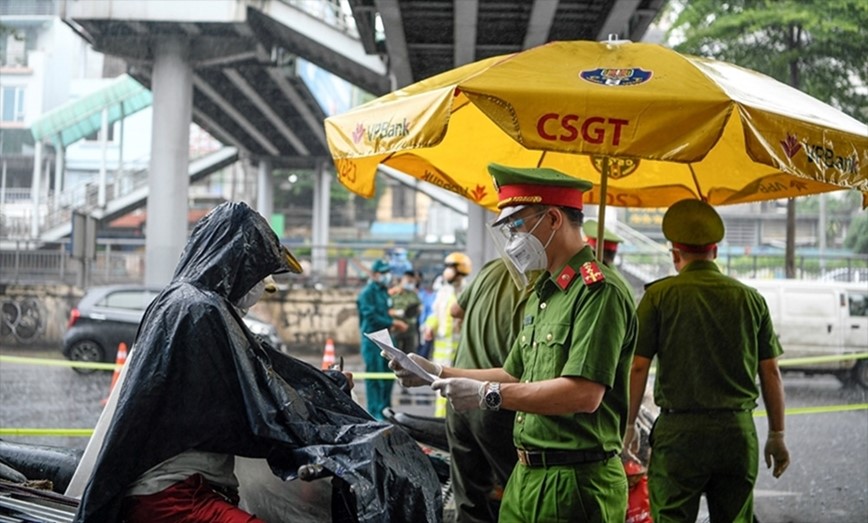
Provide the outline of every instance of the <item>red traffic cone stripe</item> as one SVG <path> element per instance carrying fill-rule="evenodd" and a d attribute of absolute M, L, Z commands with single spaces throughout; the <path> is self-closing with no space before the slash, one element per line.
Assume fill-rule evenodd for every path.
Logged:
<path fill-rule="evenodd" d="M 336 363 L 335 350 L 332 338 L 327 338 L 322 363 L 321 369 L 326 370 L 332 367 Z"/>
<path fill-rule="evenodd" d="M 110 395 L 118 380 L 120 374 L 121 368 L 125 363 L 127 356 L 127 347 L 125 343 L 121 342 L 118 346 L 116 361 L 116 367 L 113 374 L 109 392 L 109 395 L 101 401 L 104 406 L 107 402 Z"/>

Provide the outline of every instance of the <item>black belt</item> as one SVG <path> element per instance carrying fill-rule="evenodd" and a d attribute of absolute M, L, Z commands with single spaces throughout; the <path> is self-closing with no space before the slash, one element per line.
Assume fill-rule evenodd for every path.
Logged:
<path fill-rule="evenodd" d="M 519 462 L 526 466 L 533 467 L 541 467 L 589 463 L 603 461 L 615 456 L 618 452 L 614 451 L 602 452 L 604 451 L 578 451 L 556 450 L 539 451 L 537 450 L 530 451 L 516 448 Z"/>
<path fill-rule="evenodd" d="M 660 413 L 669 414 L 684 414 L 707 415 L 734 413 L 750 412 L 751 409 L 670 409 L 662 408 Z"/>

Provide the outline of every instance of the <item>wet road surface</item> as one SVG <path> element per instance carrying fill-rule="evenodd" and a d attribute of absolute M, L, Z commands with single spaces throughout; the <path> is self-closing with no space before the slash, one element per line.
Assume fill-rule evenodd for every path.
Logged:
<path fill-rule="evenodd" d="M 825 376 L 807 377 L 786 374 L 784 378 L 788 407 L 786 439 L 791 455 L 791 465 L 782 477 L 776 480 L 762 462 L 756 489 L 756 516 L 761 523 L 817 523 L 821 522 L 864 523 L 868 518 L 868 392 L 858 387 L 844 387 L 834 378 Z M 95 424 L 102 409 L 101 400 L 108 395 L 112 375 L 109 371 L 80 374 L 66 367 L 0 362 L 0 428 L 62 428 L 91 429 Z M 418 414 L 430 415 L 433 411 L 432 396 L 418 389 L 407 395 L 396 384 L 392 408 Z M 49 436 L 7 436 L 3 439 L 19 442 L 70 447 L 83 449 L 87 443 L 87 437 Z M 0 351 L 0 355 L 27 356 L 55 359 L 59 354 L 54 351 Z M 359 356 L 345 356 L 346 370 L 361 372 L 363 368 Z M 761 448 L 765 438 L 768 420 L 758 416 L 757 425 Z M 358 401 L 364 405 L 364 385 L 357 379 L 355 393 Z M 303 358 L 319 367 L 319 356 Z"/>

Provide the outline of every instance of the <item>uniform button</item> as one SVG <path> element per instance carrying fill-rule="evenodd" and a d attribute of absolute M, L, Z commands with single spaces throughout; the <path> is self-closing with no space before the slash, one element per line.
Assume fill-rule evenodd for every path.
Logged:
<path fill-rule="evenodd" d="M 521 341 L 523 344 L 526 340 L 526 336 L 522 335 L 521 340 Z"/>
<path fill-rule="evenodd" d="M 546 307 L 546 303 L 544 302 L 540 304 L 540 309 L 545 309 Z"/>
<path fill-rule="evenodd" d="M 551 333 L 549 333 L 548 335 L 547 333 L 546 339 L 547 341 L 551 341 L 553 337 Z"/>
<path fill-rule="evenodd" d="M 532 380 L 529 379 L 525 380 L 525 383 L 530 383 L 531 381 Z"/>
<path fill-rule="evenodd" d="M 535 340 L 532 345 L 534 349 L 537 348 L 537 343 Z"/>

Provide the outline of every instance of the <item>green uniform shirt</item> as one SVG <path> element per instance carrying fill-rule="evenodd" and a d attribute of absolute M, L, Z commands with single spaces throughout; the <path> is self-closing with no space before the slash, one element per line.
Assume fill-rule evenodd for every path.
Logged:
<path fill-rule="evenodd" d="M 754 409 L 759 392 L 756 383 L 759 361 L 779 356 L 782 352 L 773 327 L 766 302 L 757 291 L 721 273 L 717 265 L 710 261 L 694 261 L 682 269 L 679 275 L 656 282 L 648 287 L 638 307 L 639 331 L 636 354 L 650 359 L 657 356 L 657 372 L 655 382 L 655 402 L 663 409 L 687 410 L 694 409 Z"/>
<path fill-rule="evenodd" d="M 507 372 L 525 382 L 541 381 L 562 376 L 580 377 L 605 385 L 606 389 L 602 402 L 596 412 L 551 416 L 517 412 L 514 431 L 514 443 L 518 448 L 605 451 L 620 451 L 627 416 L 629 371 L 637 332 L 637 324 L 630 291 L 621 279 L 614 276 L 611 269 L 595 262 L 591 247 L 584 247 L 556 274 L 545 273 L 540 278 L 527 302 L 521 330 L 504 366 Z"/>
<path fill-rule="evenodd" d="M 457 303 L 466 311 L 471 307 L 479 307 L 483 312 L 465 316 L 455 361 L 455 367 L 470 369 L 493 368 L 502 367 L 514 339 L 514 335 L 519 329 L 527 293 L 517 289 L 511 278 L 504 262 L 500 259 L 495 259 L 485 265 L 475 277 L 468 288 L 459 295 Z"/>
<path fill-rule="evenodd" d="M 392 308 L 403 311 L 404 315 L 400 319 L 406 322 L 409 328 L 415 330 L 417 327 L 417 319 L 421 309 L 421 301 L 418 294 L 415 290 L 411 290 L 403 288 L 392 296 Z"/>

